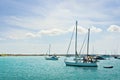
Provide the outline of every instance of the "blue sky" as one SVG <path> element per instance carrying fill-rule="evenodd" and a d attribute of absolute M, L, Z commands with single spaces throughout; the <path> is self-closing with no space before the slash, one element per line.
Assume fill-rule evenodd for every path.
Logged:
<path fill-rule="evenodd" d="M 21 53 L 45 53 L 48 49 L 48 45 L 51 44 L 52 46 L 51 52 L 54 53 L 66 53 L 73 27 L 75 26 L 75 22 L 77 19 L 78 23 L 79 38 L 78 41 L 78 50 L 79 50 L 83 40 L 88 28 L 91 28 L 90 47 L 90 53 L 92 53 L 93 49 L 93 45 L 94 47 L 94 53 L 102 53 L 117 54 L 120 50 L 120 41 L 119 43 L 120 37 L 120 1 L 118 0 L 66 0 L 1 0 L 0 3 L 0 53 L 16 53 L 14 54 Z M 74 52 L 74 49 L 72 45 L 70 52 Z"/>

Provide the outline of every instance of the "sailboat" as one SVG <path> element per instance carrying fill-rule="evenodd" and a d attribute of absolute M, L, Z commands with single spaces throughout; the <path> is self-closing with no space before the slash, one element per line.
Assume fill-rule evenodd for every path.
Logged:
<path fill-rule="evenodd" d="M 95 59 L 88 55 L 89 53 L 89 39 L 90 33 L 90 29 L 88 29 L 88 33 L 87 46 L 87 56 L 85 56 L 81 59 L 79 55 L 78 56 L 77 47 L 77 20 L 76 22 L 76 27 L 75 32 L 76 30 L 75 37 L 75 58 L 73 60 L 69 60 L 65 59 L 64 61 L 66 65 L 67 66 L 71 66 L 84 67 L 97 67 L 97 62 L 98 61 L 94 60 Z"/>
<path fill-rule="evenodd" d="M 49 55 L 48 55 L 44 58 L 47 60 L 58 60 L 59 56 L 58 58 L 54 53 L 54 55 L 50 55 L 51 44 L 50 46 L 49 44 Z"/>

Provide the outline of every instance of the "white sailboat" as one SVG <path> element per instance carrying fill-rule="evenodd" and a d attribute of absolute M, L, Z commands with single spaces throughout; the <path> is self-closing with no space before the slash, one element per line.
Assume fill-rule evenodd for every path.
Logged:
<path fill-rule="evenodd" d="M 59 56 L 58 58 L 54 53 L 54 55 L 50 55 L 51 44 L 50 46 L 49 44 L 49 55 L 48 55 L 44 58 L 47 60 L 58 60 Z"/>
<path fill-rule="evenodd" d="M 75 56 L 74 60 L 69 60 L 65 59 L 64 61 L 67 67 L 68 66 L 72 66 L 85 67 L 97 67 L 97 61 L 92 58 L 92 57 L 88 55 L 89 51 L 89 41 L 90 29 L 88 29 L 88 35 L 87 48 L 87 56 L 86 56 L 81 59 L 80 58 L 77 51 L 77 20 L 76 23 L 76 27 L 75 31 L 76 29 L 75 43 Z"/>

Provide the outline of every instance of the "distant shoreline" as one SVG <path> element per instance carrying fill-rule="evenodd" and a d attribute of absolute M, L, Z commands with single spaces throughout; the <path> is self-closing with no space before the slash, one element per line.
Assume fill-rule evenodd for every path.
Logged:
<path fill-rule="evenodd" d="M 0 54 L 0 56 L 46 56 L 46 54 Z M 74 56 L 74 54 L 52 54 L 50 55 L 63 56 Z M 110 54 L 92 54 L 93 55 L 108 55 Z M 120 55 L 116 55 L 118 54 L 114 55 L 110 55 L 111 56 L 120 56 Z M 82 55 L 84 55 L 83 53 Z M 90 55 L 91 55 L 91 54 L 90 54 Z"/>
<path fill-rule="evenodd" d="M 0 56 L 46 56 L 46 54 L 0 54 Z M 66 54 L 52 54 L 50 55 L 62 56 L 66 56 Z M 68 54 L 68 56 L 74 56 L 74 54 Z"/>

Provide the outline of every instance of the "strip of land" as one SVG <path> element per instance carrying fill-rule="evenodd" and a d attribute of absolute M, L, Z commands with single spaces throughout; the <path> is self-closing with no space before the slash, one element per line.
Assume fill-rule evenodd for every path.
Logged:
<path fill-rule="evenodd" d="M 0 54 L 0 56 L 46 56 L 46 54 Z M 51 55 L 61 56 L 65 56 L 67 55 L 65 54 L 52 54 Z M 68 54 L 67 56 L 74 56 L 74 54 Z"/>
<path fill-rule="evenodd" d="M 0 56 L 46 56 L 46 54 L 0 54 Z M 56 55 L 56 56 L 74 56 L 74 54 L 51 54 L 51 55 Z M 113 56 L 114 57 L 114 56 L 120 56 L 120 55 L 109 55 L 109 56 Z M 102 54 L 102 55 L 106 55 L 106 54 Z M 95 54 L 92 54 L 92 55 L 95 55 Z M 100 53 L 99 55 L 101 55 Z M 97 54 L 98 55 L 98 54 Z"/>

